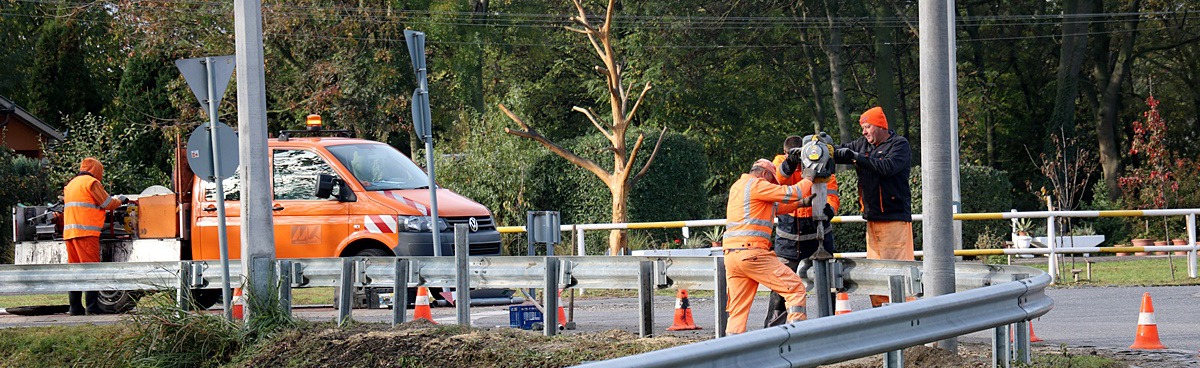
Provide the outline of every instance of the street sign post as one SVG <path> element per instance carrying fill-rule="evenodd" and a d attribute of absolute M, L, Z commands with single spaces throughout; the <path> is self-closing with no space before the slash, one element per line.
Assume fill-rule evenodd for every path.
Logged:
<path fill-rule="evenodd" d="M 431 119 L 428 92 L 427 73 L 424 50 L 425 33 L 417 31 L 404 30 L 405 38 L 414 69 L 418 86 L 413 95 L 412 104 L 414 129 L 417 135 L 425 142 L 431 206 L 430 224 L 433 240 L 434 256 L 442 256 L 437 199 L 436 191 L 434 163 L 434 155 L 431 126 Z"/>
<path fill-rule="evenodd" d="M 176 60 L 176 64 L 209 118 L 209 123 L 201 125 L 189 138 L 187 150 L 189 163 L 203 180 L 215 182 L 217 202 L 219 244 L 223 279 L 222 292 L 225 318 L 232 320 L 232 294 L 230 288 L 225 208 L 222 178 L 231 176 L 238 166 L 237 139 L 231 128 L 217 120 L 220 101 L 226 90 L 234 68 L 234 55 L 223 56 Z M 208 148 L 208 155 L 201 154 Z"/>

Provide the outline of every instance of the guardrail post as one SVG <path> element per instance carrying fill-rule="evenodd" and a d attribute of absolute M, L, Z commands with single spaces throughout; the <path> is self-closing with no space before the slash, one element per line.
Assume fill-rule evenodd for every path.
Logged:
<path fill-rule="evenodd" d="M 355 259 L 351 258 L 343 258 L 340 279 L 340 284 L 338 304 L 338 314 L 337 323 L 340 328 L 350 321 L 351 311 L 353 305 L 355 272 Z"/>
<path fill-rule="evenodd" d="M 1021 363 L 1027 364 L 1031 364 L 1031 355 L 1029 329 L 1026 321 L 1019 321 L 1013 325 L 1013 334 L 1014 339 L 1012 359 L 1016 360 Z M 1014 281 L 1020 280 L 1028 278 L 1028 274 L 1014 274 L 1012 277 Z"/>
<path fill-rule="evenodd" d="M 724 265 L 724 258 L 721 256 L 713 257 L 715 274 L 714 279 L 714 294 L 715 334 L 717 339 L 726 336 L 725 332 L 728 318 L 726 307 L 728 300 L 728 292 L 726 280 L 726 271 Z"/>
<path fill-rule="evenodd" d="M 833 315 L 832 302 L 830 296 L 829 259 L 819 258 L 814 256 L 813 260 L 814 278 L 813 292 L 815 295 L 815 301 L 817 305 L 818 317 L 827 317 Z M 828 254 L 822 251 L 817 253 Z"/>
<path fill-rule="evenodd" d="M 189 311 L 192 304 L 191 297 L 191 283 L 192 261 L 180 261 L 178 280 L 177 294 L 176 298 L 179 309 L 183 311 Z"/>
<path fill-rule="evenodd" d="M 454 240 L 456 264 L 456 288 L 455 301 L 457 320 L 457 324 L 470 327 L 470 285 L 468 235 L 468 224 L 455 224 Z M 554 245 L 548 245 L 548 249 L 552 249 Z M 552 256 L 552 250 L 548 253 Z"/>
<path fill-rule="evenodd" d="M 545 336 L 552 336 L 556 334 L 558 328 L 557 313 L 558 305 L 557 298 L 559 270 L 559 263 L 556 257 L 545 257 L 545 283 L 543 295 L 543 307 L 544 323 L 543 330 Z"/>
<path fill-rule="evenodd" d="M 1196 246 L 1197 237 L 1196 226 L 1196 214 L 1192 213 L 1187 216 L 1188 245 L 1192 247 Z M 1197 251 L 1193 249 L 1188 252 L 1189 278 L 1198 278 L 1197 265 Z"/>
<path fill-rule="evenodd" d="M 393 304 L 392 319 L 392 326 L 405 322 L 408 299 L 408 287 L 407 289 L 409 270 L 409 261 L 405 259 L 396 257 L 394 261 Z"/>
<path fill-rule="evenodd" d="M 1030 364 L 1031 362 L 1028 322 L 1026 321 L 1020 321 L 1015 323 L 1014 332 L 1014 344 L 1015 352 L 1014 357 L 1020 362 L 1026 364 Z"/>
<path fill-rule="evenodd" d="M 1011 347 L 1009 337 L 1009 325 L 1003 325 L 994 328 L 992 352 L 992 367 L 995 368 L 1001 367 L 1006 368 L 1011 368 L 1011 359 L 1009 355 Z"/>
<path fill-rule="evenodd" d="M 639 293 L 640 315 L 639 324 L 640 330 L 639 334 L 641 338 L 653 337 L 653 261 L 639 261 Z"/>
<path fill-rule="evenodd" d="M 292 262 L 287 260 L 278 260 L 276 269 L 279 286 L 279 307 L 286 315 L 291 316 L 292 312 Z"/>
<path fill-rule="evenodd" d="M 889 304 L 896 304 L 904 302 L 905 298 L 905 277 L 900 275 L 893 275 L 889 277 Z M 886 352 L 883 358 L 884 363 L 884 367 L 891 368 L 901 368 L 904 366 L 903 361 L 903 349 Z"/>

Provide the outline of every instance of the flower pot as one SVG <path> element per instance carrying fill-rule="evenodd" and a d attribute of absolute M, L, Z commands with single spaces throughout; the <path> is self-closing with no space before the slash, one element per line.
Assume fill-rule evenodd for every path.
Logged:
<path fill-rule="evenodd" d="M 1187 240 L 1185 239 L 1172 239 L 1172 244 L 1176 246 L 1187 246 Z M 1188 251 L 1176 251 L 1172 254 L 1180 256 L 1184 256 L 1187 255 Z"/>
<path fill-rule="evenodd" d="M 1132 239 L 1131 241 L 1133 246 L 1138 247 L 1152 246 L 1154 241 L 1151 239 L 1137 238 L 1139 239 Z M 1140 252 L 1135 252 L 1134 255 L 1137 256 L 1146 256 L 1148 252 L 1142 251 Z"/>
<path fill-rule="evenodd" d="M 1166 246 L 1170 243 L 1167 241 L 1155 241 L 1152 243 L 1156 246 Z M 1153 252 L 1156 255 L 1166 255 L 1170 252 L 1164 251 L 1157 251 Z"/>

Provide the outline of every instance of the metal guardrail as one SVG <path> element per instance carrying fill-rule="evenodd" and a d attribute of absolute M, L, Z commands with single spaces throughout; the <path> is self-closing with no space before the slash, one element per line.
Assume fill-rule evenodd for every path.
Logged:
<path fill-rule="evenodd" d="M 1007 329 L 1007 325 L 1036 318 L 1050 311 L 1053 301 L 1043 293 L 1051 277 L 1044 273 L 1031 278 L 940 296 L 837 316 L 808 320 L 775 328 L 752 331 L 744 334 L 600 362 L 585 364 L 581 367 L 811 367 L 858 358 L 992 328 Z"/>
<path fill-rule="evenodd" d="M 1028 320 L 1048 312 L 1052 301 L 1042 293 L 1051 278 L 1039 270 L 1026 267 L 958 263 L 956 267 L 956 293 L 832 318 L 820 318 L 776 329 L 766 329 L 698 345 L 665 350 L 640 358 L 622 358 L 600 366 L 650 365 L 677 366 L 703 363 L 710 366 L 747 365 L 776 366 L 788 361 L 793 366 L 809 366 L 873 354 L 995 327 L 999 337 L 1001 325 Z M 573 257 L 467 257 L 470 288 L 552 288 L 637 289 L 642 306 L 640 323 L 642 336 L 652 335 L 653 313 L 650 307 L 653 288 L 679 288 L 713 290 L 718 305 L 723 304 L 726 289 L 721 257 L 688 257 L 579 256 Z M 46 293 L 85 290 L 157 290 L 219 287 L 222 280 L 215 261 L 183 261 L 0 266 L 0 293 Z M 354 258 L 284 259 L 275 262 L 281 280 L 280 299 L 290 308 L 291 287 L 337 286 L 342 288 L 338 321 L 350 319 L 348 290 L 357 287 L 457 287 L 455 257 L 362 257 Z M 921 295 L 921 262 L 840 258 L 829 269 L 833 287 L 854 293 L 905 295 Z M 725 314 L 720 307 L 713 309 L 717 336 L 723 336 Z M 232 286 L 242 284 L 238 260 L 230 264 Z M 547 313 L 546 334 L 554 334 L 554 313 Z M 403 322 L 404 309 L 395 308 L 393 323 Z M 547 292 L 546 308 L 554 308 L 554 292 Z M 811 286 L 813 276 L 811 268 L 801 277 Z M 997 338 L 996 344 L 1008 347 L 1008 337 Z M 398 303 L 406 303 L 404 293 L 397 293 Z M 182 307 L 188 293 L 178 293 Z M 1034 274 L 1034 278 L 1010 282 Z"/>
<path fill-rule="evenodd" d="M 175 289 L 179 284 L 180 269 L 186 269 L 190 288 L 217 289 L 222 283 L 217 261 L 184 261 L 180 262 L 144 262 L 29 265 L 0 265 L 0 293 L 52 293 L 82 290 L 158 290 Z M 653 263 L 652 284 L 657 288 L 716 290 L 714 257 L 566 256 L 552 258 L 559 263 L 560 288 L 574 287 L 596 289 L 636 289 L 640 286 L 639 269 L 641 262 Z M 908 280 L 909 294 L 920 294 L 921 262 L 856 259 L 839 259 L 834 261 L 833 286 L 854 293 L 888 294 L 890 276 L 903 276 Z M 547 257 L 527 256 L 479 257 L 471 256 L 469 260 L 471 288 L 542 288 L 544 284 Z M 291 287 L 335 287 L 341 285 L 344 258 L 279 259 L 280 264 L 287 261 Z M 1017 274 L 1034 274 L 1042 271 L 1026 267 L 957 263 L 956 268 L 956 290 L 963 291 L 1008 282 Z M 456 287 L 454 257 L 407 257 L 399 259 L 409 262 L 407 286 Z M 395 280 L 394 257 L 354 257 L 355 286 L 391 287 Z M 240 261 L 230 260 L 231 286 L 241 286 Z M 814 275 L 810 269 L 800 277 L 810 286 Z"/>

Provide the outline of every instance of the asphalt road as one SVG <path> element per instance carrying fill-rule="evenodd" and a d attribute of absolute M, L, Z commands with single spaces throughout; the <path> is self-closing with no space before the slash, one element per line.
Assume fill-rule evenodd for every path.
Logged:
<path fill-rule="evenodd" d="M 1194 316 L 1200 309 L 1200 286 L 1178 287 L 1129 287 L 1050 289 L 1046 292 L 1055 302 L 1053 310 L 1033 323 L 1036 335 L 1045 340 L 1045 344 L 1061 344 L 1125 349 L 1132 343 L 1135 335 L 1142 293 L 1149 292 L 1153 299 L 1161 342 L 1171 350 L 1197 353 L 1200 349 L 1200 319 Z M 618 329 L 637 334 L 639 323 L 636 298 L 577 298 L 574 313 L 577 330 L 562 333 L 592 332 Z M 690 301 L 698 331 L 665 331 L 672 321 L 675 301 L 673 297 L 656 297 L 654 304 L 654 334 L 676 334 L 694 336 L 713 336 L 715 323 L 712 299 L 704 297 L 691 297 Z M 63 315 L 28 317 L 0 314 L 0 328 L 95 323 L 112 323 L 119 320 L 120 316 L 69 316 Z M 472 325 L 476 327 L 507 327 L 510 321 L 506 306 L 472 307 Z M 295 316 L 314 321 L 330 321 L 336 317 L 336 310 L 326 307 L 295 309 Z M 352 314 L 355 320 L 366 322 L 390 322 L 391 310 L 355 309 Z M 748 325 L 751 330 L 761 329 L 765 313 L 766 297 L 759 297 L 754 304 Z M 454 308 L 433 308 L 434 319 L 439 323 L 455 323 Z M 850 306 L 853 311 L 869 307 L 866 296 L 851 296 Z M 984 331 L 962 337 L 967 341 L 990 342 L 990 331 Z M 810 315 L 816 312 L 810 307 Z"/>

